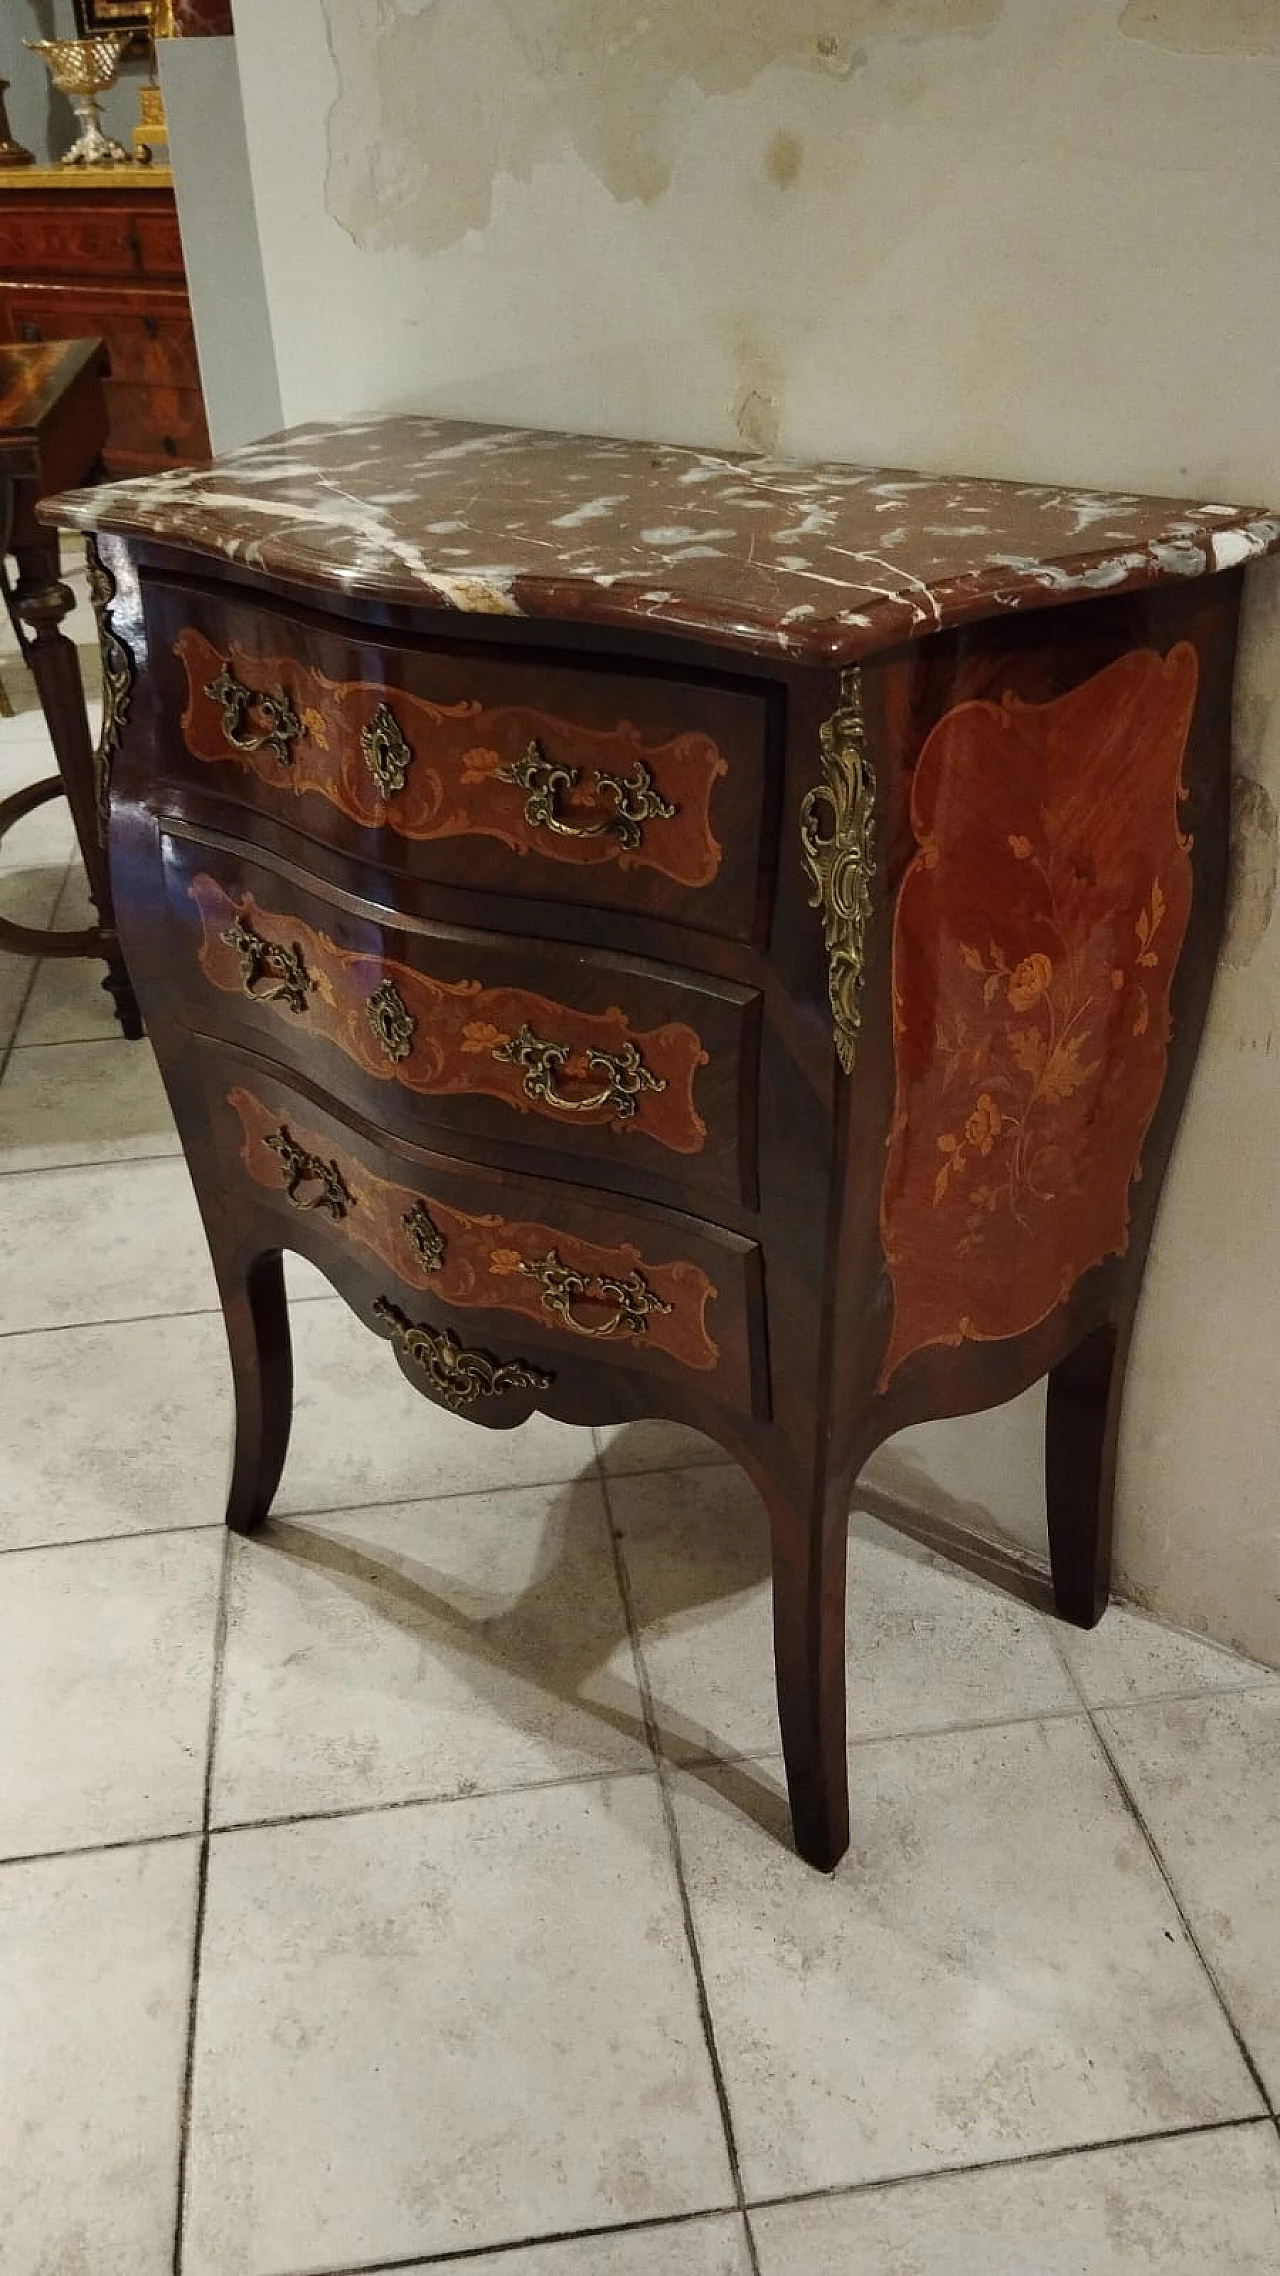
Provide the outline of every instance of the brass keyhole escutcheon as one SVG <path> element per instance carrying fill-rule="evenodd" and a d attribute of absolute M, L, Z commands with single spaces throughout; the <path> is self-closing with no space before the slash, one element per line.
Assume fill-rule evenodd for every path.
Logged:
<path fill-rule="evenodd" d="M 375 1036 L 388 1059 L 397 1064 L 409 1056 L 417 1026 L 393 980 L 385 978 L 367 1003 L 367 1015 Z"/>
<path fill-rule="evenodd" d="M 369 770 L 382 797 L 388 800 L 403 790 L 414 754 L 389 705 L 384 702 L 379 704 L 361 731 L 360 747 Z"/>

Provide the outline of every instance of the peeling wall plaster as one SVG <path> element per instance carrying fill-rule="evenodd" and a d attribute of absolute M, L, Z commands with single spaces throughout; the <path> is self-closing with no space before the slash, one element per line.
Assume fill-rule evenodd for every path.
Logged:
<path fill-rule="evenodd" d="M 694 7 L 682 0 L 508 0 L 323 0 L 339 90 L 329 117 L 328 211 L 362 248 L 438 251 L 490 221 L 497 178 L 531 181 L 535 168 L 572 148 L 615 198 L 653 203 L 668 190 L 678 155 L 676 94 L 686 87 L 721 96 L 746 87 L 777 63 L 842 78 L 860 67 L 870 43 L 984 34 L 999 20 L 1006 0 L 726 0 Z M 779 189 L 795 181 L 803 154 L 797 136 L 784 130 L 774 136 L 764 156 L 765 175 Z M 424 131 L 423 89 L 449 87 L 448 105 L 433 106 L 429 132 Z"/>

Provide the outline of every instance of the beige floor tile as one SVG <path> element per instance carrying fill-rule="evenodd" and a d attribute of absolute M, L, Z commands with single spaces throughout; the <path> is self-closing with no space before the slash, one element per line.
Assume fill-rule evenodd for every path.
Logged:
<path fill-rule="evenodd" d="M 1235 2129 L 1148 2142 L 754 2212 L 761 2276 L 1004 2276 L 1273 2276 L 1280 2263 L 1280 2142 L 1266 2122 Z"/>
<path fill-rule="evenodd" d="M 200 1220 L 185 1163 L 162 1161 L 52 1170 L 15 1177 L 5 1183 L 0 1221 L 0 1333 L 192 1311 L 216 1307 L 217 1293 Z"/>
<path fill-rule="evenodd" d="M 222 1521 L 232 1432 L 229 1365 L 220 1315 L 205 1313 L 175 1319 L 127 1321 L 107 1327 L 68 1328 L 6 1338 L 0 1356 L 0 1548 L 20 1548 Z"/>
<path fill-rule="evenodd" d="M 63 872 L 61 865 L 50 867 L 0 869 L 0 912 L 16 923 L 34 927 L 49 926 L 56 908 Z M 0 950 L 0 1053 L 5 1049 L 12 1038 L 38 970 L 33 960 Z"/>
<path fill-rule="evenodd" d="M 773 1668 L 767 1520 L 758 1493 L 734 1466 L 613 1479 L 609 1487 L 660 1727 L 671 1754 L 753 1752 L 778 1744 Z M 1073 1709 L 1079 1704 L 1038 1613 L 923 1553 L 870 1518 L 856 1517 L 851 1537 L 847 1626 L 848 1727 L 851 1739 Z"/>
<path fill-rule="evenodd" d="M 381 1502 L 533 1484 L 565 1482 L 596 1473 L 592 1435 L 535 1414 L 518 1428 L 491 1430 L 435 1406 L 406 1380 L 386 1339 L 375 1335 L 343 1302 L 300 1305 L 294 1312 L 296 1408 L 289 1458 L 275 1506 L 276 1513 L 373 1506 Z"/>
<path fill-rule="evenodd" d="M 169 2276 L 172 2265 L 180 2113 L 194 1923 L 197 1844 L 177 1842 L 10 1866 L 0 1873 L 0 2047 L 4 2048 L 0 2117 L 0 2276 Z"/>
<path fill-rule="evenodd" d="M 102 984 L 106 967 L 93 958 L 46 959 L 39 967 L 22 1020 L 17 1040 L 23 1045 L 122 1038 L 111 998 Z M 59 929 L 74 930 L 95 921 L 83 872 L 78 860 L 72 867 L 51 914 L 51 920 Z M 129 1048 L 143 1050 L 141 1044 Z"/>
<path fill-rule="evenodd" d="M 219 1531 L 208 1531 L 17 1552 L 0 1560 L 0 1761 L 0 1856 L 14 1856 L 189 1831 L 201 1823 L 215 1628 L 223 1543 Z"/>
<path fill-rule="evenodd" d="M 47 959 L 40 964 L 26 1004 L 17 1038 L 22 1045 L 122 1039 L 110 996 L 102 984 L 106 968 L 94 959 Z"/>
<path fill-rule="evenodd" d="M 1053 1631 L 1085 1697 L 1092 1706 L 1118 1705 L 1162 1695 L 1220 1691 L 1267 1682 L 1272 1671 L 1200 1638 L 1161 1625 L 1120 1605 L 1110 1605 L 1098 1627 L 1087 1632 L 1059 1622 Z"/>
<path fill-rule="evenodd" d="M 606 1475 L 628 1475 L 642 1472 L 728 1463 L 732 1458 L 717 1442 L 699 1431 L 673 1421 L 656 1418 L 635 1422 L 597 1427 L 595 1436 Z"/>
<path fill-rule="evenodd" d="M 806 1869 L 785 1846 L 785 1809 L 761 1799 L 753 1765 L 681 1777 L 677 1809 L 696 1929 L 749 2197 L 860 2182 L 1258 2113 L 1259 2100 L 1213 1993 L 1087 1724 L 1067 1720 L 880 1743 L 853 1750 L 855 1846 L 833 1878 Z M 766 1819 L 767 1831 L 743 1813 L 744 1801 Z"/>
<path fill-rule="evenodd" d="M 176 1129 L 150 1045 L 115 1039 L 15 1049 L 0 1087 L 0 1172 L 97 1163 L 115 1159 L 167 1156 L 180 1151 Z"/>
<path fill-rule="evenodd" d="M 0 871 L 18 868 L 56 869 L 60 877 L 76 848 L 67 800 L 60 794 L 13 825 L 0 843 Z M 0 801 L 56 773 L 56 765 L 44 721 L 19 713 L 12 722 L 0 723 Z M 6 676 L 11 693 L 15 693 L 16 670 Z"/>
<path fill-rule="evenodd" d="M 1280 1964 L 1277 1959 L 1276 1893 L 1280 1883 L 1280 1685 L 1267 1689 L 1112 1711 L 1102 1725 L 1163 1859 L 1192 1928 L 1274 2101 L 1280 2107 Z"/>
<path fill-rule="evenodd" d="M 726 2156 L 655 1780 L 629 1778 L 216 1836 L 211 1857 L 197 2033 L 184 2276 L 238 2276 L 420 2256 L 731 2204 Z"/>
<path fill-rule="evenodd" d="M 598 1483 L 424 1501 L 276 1524 L 252 1541 L 236 1541 L 214 1783 L 216 1823 L 467 1792 L 650 1763 Z"/>
<path fill-rule="evenodd" d="M 596 2234 L 555 2243 L 499 2251 L 478 2261 L 472 2257 L 415 2264 L 420 2276 L 532 2276 L 750 2276 L 750 2265 L 742 2220 L 735 2214 L 641 2228 L 614 2235 Z M 402 2276 L 415 2276 L 414 2268 Z"/>

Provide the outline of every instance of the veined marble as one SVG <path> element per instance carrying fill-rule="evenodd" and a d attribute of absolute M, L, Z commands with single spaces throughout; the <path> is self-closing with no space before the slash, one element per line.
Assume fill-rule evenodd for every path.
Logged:
<path fill-rule="evenodd" d="M 409 416 L 367 422 L 305 425 L 206 465 L 73 493 L 46 504 L 45 518 L 85 529 L 151 538 L 302 583 L 339 579 L 347 590 L 422 607 L 636 625 L 844 665 L 903 639 L 982 617 L 1218 571 L 1280 548 L 1280 515 L 1260 508 L 845 465 L 797 462 Z"/>

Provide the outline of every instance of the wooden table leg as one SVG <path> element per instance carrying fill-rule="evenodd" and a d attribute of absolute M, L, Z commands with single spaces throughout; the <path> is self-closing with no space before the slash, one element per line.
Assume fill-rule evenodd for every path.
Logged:
<path fill-rule="evenodd" d="M 26 657 L 35 679 L 99 921 L 96 951 L 108 965 L 104 985 L 111 995 L 125 1037 L 141 1037 L 141 1019 L 116 936 L 105 852 L 99 836 L 95 792 L 95 759 L 76 647 L 59 626 L 75 604 L 74 592 L 61 579 L 57 534 L 29 523 L 14 532 L 11 542 L 19 573 L 14 597 L 16 610 L 31 634 Z"/>

